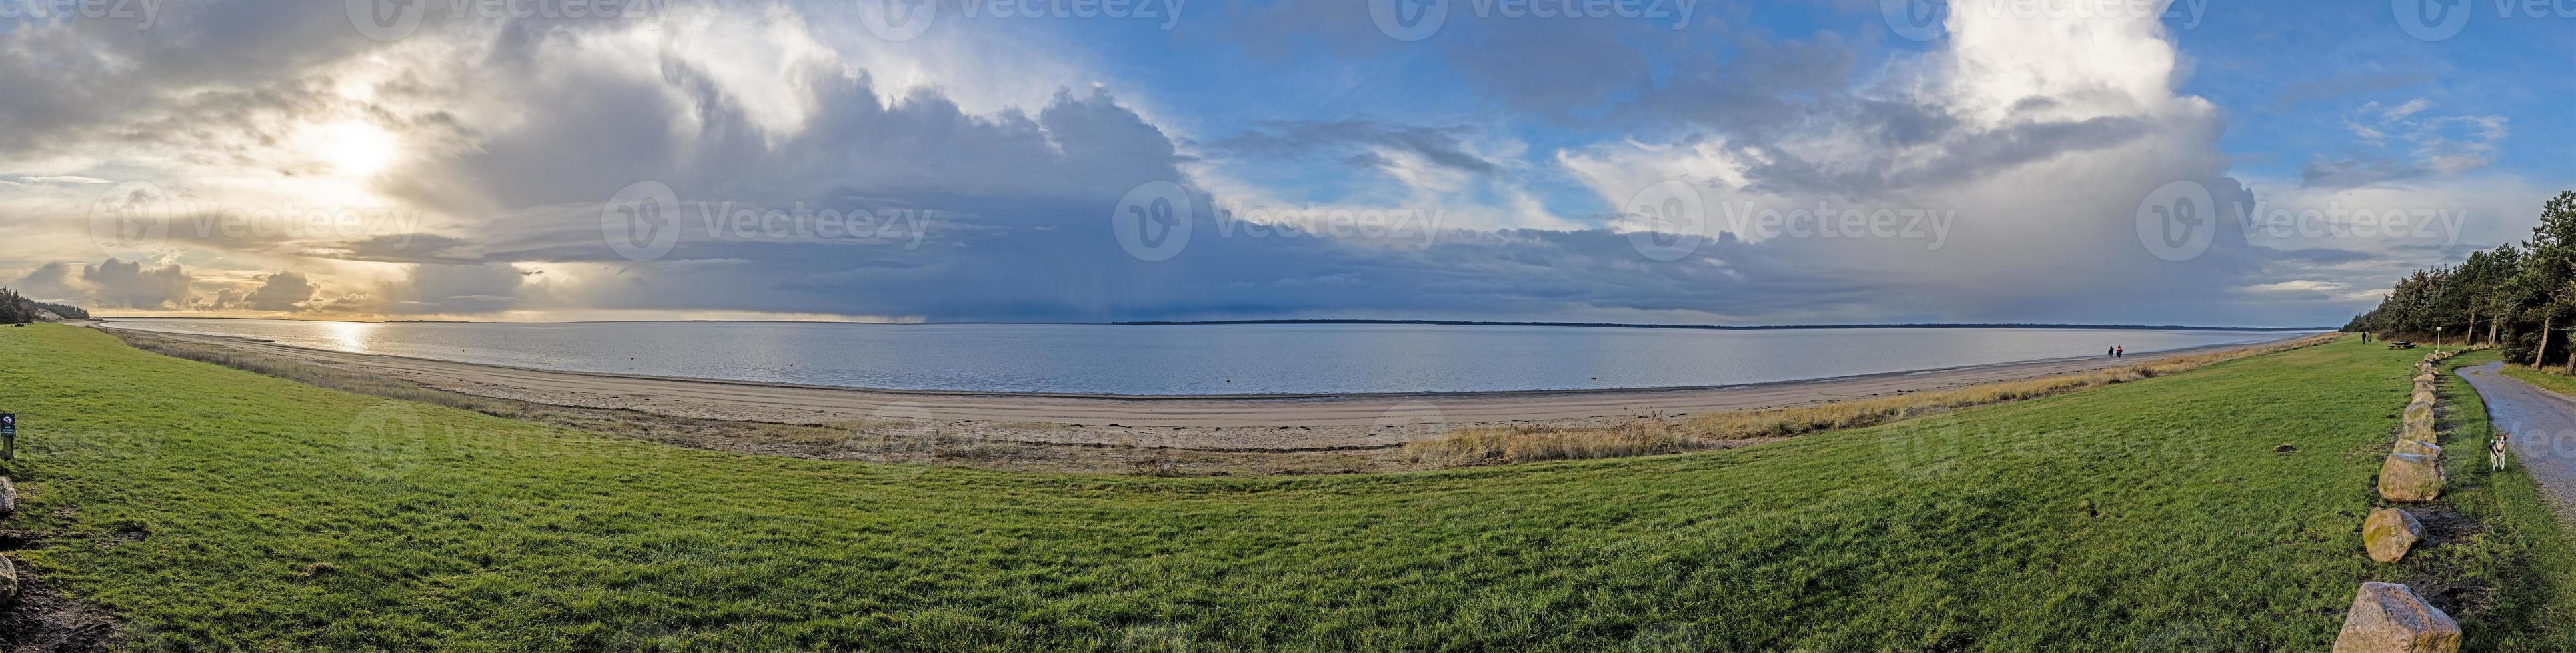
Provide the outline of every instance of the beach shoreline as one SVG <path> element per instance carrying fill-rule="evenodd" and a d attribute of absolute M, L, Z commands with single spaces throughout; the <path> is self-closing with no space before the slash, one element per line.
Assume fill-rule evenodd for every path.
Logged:
<path fill-rule="evenodd" d="M 315 365 L 371 373 L 460 394 L 561 406 L 622 410 L 685 418 L 793 424 L 899 423 L 933 432 L 994 441 L 1046 444 L 1139 446 L 1214 451 L 1291 452 L 1387 448 L 1440 435 L 1454 428 L 1496 426 L 1591 426 L 1699 413 L 1788 407 L 2094 371 L 2212 352 L 2260 347 L 2312 335 L 2304 331 L 2261 342 L 2190 348 L 2119 358 L 2097 356 L 1710 387 L 1336 395 L 1143 396 L 854 389 L 842 387 L 559 371 L 314 349 L 230 336 L 197 335 L 105 327 L 117 331 L 240 350 Z"/>

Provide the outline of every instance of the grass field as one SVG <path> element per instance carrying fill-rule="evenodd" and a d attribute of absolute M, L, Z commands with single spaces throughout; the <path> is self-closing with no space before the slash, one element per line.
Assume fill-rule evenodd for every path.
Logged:
<path fill-rule="evenodd" d="M 2432 573 L 2445 576 L 2495 578 L 2497 611 L 2532 616 L 2513 636 L 2498 640 L 2497 650 L 2576 650 L 2576 624 L 2565 623 L 2564 615 L 2576 614 L 2576 563 L 2576 544 L 2566 536 L 2566 526 L 2554 518 L 2550 500 L 2533 479 L 2515 466 L 2502 473 L 2490 472 L 2485 462 L 2485 445 L 2493 436 L 2489 421 L 2473 389 L 2453 372 L 2442 375 L 2443 394 L 2450 409 L 2442 418 L 2449 431 L 2445 439 L 2444 458 L 2456 490 L 2440 502 L 2481 523 L 2488 530 L 2480 535 L 2507 554 L 2480 558 L 2442 557 L 2439 564 L 2464 566 Z M 2442 364 L 2450 370 L 2493 362 L 2500 358 L 2494 350 L 2463 354 Z M 2507 376 L 2523 378 L 2512 365 L 2506 365 Z"/>
<path fill-rule="evenodd" d="M 656 647 L 869 649 L 1382 650 L 1394 649 L 1735 650 L 2323 650 L 2361 580 L 2440 580 L 2475 650 L 2570 650 L 2544 617 L 2571 603 L 2559 572 L 2567 546 L 2534 498 L 2486 489 L 2473 444 L 2448 454 L 2465 487 L 2444 503 L 2492 526 L 2387 567 L 2362 557 L 2357 532 L 2418 356 L 2349 340 L 2103 388 L 1728 451 L 1391 475 L 1174 479 L 1028 474 L 758 457 L 607 438 L 444 408 L 348 394 L 137 351 L 83 328 L 41 325 L 0 331 L 0 408 L 22 416 L 21 459 L 7 466 L 28 496 L 6 528 L 52 535 L 10 554 L 86 603 L 131 619 L 134 644 L 257 648 L 563 650 Z M 300 576 L 315 561 L 337 571 Z"/>
<path fill-rule="evenodd" d="M 2558 368 L 2553 367 L 2546 371 L 2518 364 L 2508 364 L 2500 368 L 2502 374 L 2547 390 L 2564 394 L 2576 393 L 2576 378 L 2558 372 Z M 2492 354 L 2478 360 L 2491 363 L 2496 358 Z"/>

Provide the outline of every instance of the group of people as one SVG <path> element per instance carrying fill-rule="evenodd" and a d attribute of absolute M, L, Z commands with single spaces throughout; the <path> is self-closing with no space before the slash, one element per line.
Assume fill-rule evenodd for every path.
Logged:
<path fill-rule="evenodd" d="M 2112 345 L 2106 352 L 2106 356 L 2110 357 L 2119 358 L 2125 356 L 2125 346 Z"/>

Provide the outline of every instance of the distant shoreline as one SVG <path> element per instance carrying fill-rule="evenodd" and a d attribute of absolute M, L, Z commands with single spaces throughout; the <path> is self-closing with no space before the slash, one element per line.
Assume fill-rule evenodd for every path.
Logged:
<path fill-rule="evenodd" d="M 630 410 L 688 418 L 821 425 L 888 419 L 941 422 L 944 428 L 985 439 L 1107 446 L 1145 435 L 1182 449 L 1287 452 L 1394 446 L 1426 432 L 1390 427 L 1432 422 L 1457 427 L 1619 420 L 1792 406 L 2121 368 L 2175 357 L 2272 345 L 2296 338 L 2201 346 L 2114 358 L 2097 355 L 1720 385 L 1442 392 L 1159 395 L 889 389 L 561 370 L 317 349 L 235 336 L 137 331 L 150 337 L 207 344 L 414 382 L 451 392 L 553 405 Z"/>
<path fill-rule="evenodd" d="M 1680 324 L 1520 321 L 1381 320 L 1332 319 L 1277 319 L 1271 320 L 1181 321 L 1131 321 L 1105 323 L 1122 326 L 1353 324 L 1488 326 L 1528 326 L 1732 330 L 1864 329 L 1927 328 L 2006 328 L 2031 329 L 2146 330 L 2239 331 L 2282 332 L 2335 331 L 2340 327 L 2245 327 L 2223 326 L 2032 323 L 1884 323 L 1862 324 L 1764 325 L 1702 325 Z"/>
<path fill-rule="evenodd" d="M 510 321 L 449 320 L 389 320 L 380 322 L 280 317 L 157 316 L 93 316 L 94 320 L 189 320 L 212 319 L 369 323 L 526 324 L 645 323 L 659 322 L 690 323 L 860 324 L 894 326 L 940 325 L 1182 326 L 1205 325 L 1390 325 L 1513 326 L 1724 330 L 1898 329 L 1903 328 L 1951 329 L 1962 328 L 2207 331 L 2300 332 L 2336 332 L 2342 327 L 2324 326 L 2263 327 L 2231 326 L 2038 323 L 1881 323 L 1859 324 L 1728 325 L 1543 321 L 1401 320 L 1364 319 L 1280 319 L 1184 321 L 1033 322 L 962 321 L 950 322 L 882 322 L 803 320 L 751 320 L 729 319 Z"/>

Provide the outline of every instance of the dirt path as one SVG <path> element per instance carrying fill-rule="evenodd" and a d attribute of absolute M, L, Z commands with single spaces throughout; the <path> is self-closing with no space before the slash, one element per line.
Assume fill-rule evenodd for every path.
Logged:
<path fill-rule="evenodd" d="M 2512 464 L 2528 472 L 2553 499 L 2562 518 L 2576 519 L 2576 400 L 2500 374 L 2501 362 L 2460 369 L 2460 375 L 2478 391 L 2486 403 L 2493 428 L 2512 435 Z M 2459 442 L 2452 445 L 2474 448 L 2482 459 L 2486 442 Z"/>
<path fill-rule="evenodd" d="M 1690 389 L 1273 398 L 1168 398 L 876 391 L 842 388 L 559 372 L 306 349 L 253 340 L 152 332 L 154 336 L 257 352 L 325 366 L 369 372 L 460 393 L 556 405 L 633 410 L 682 417 L 795 424 L 823 424 L 875 420 L 937 423 L 961 435 L 1001 440 L 1093 444 L 1138 441 L 1155 446 L 1211 450 L 1296 451 L 1384 447 L 1444 432 L 1446 427 L 1544 422 L 1555 424 L 1610 423 L 1651 416 L 1791 406 L 2088 371 L 2149 362 L 2167 357 L 2255 346 L 2266 343 L 2187 349 L 2129 358 L 2086 358 L 1805 381 Z"/>

